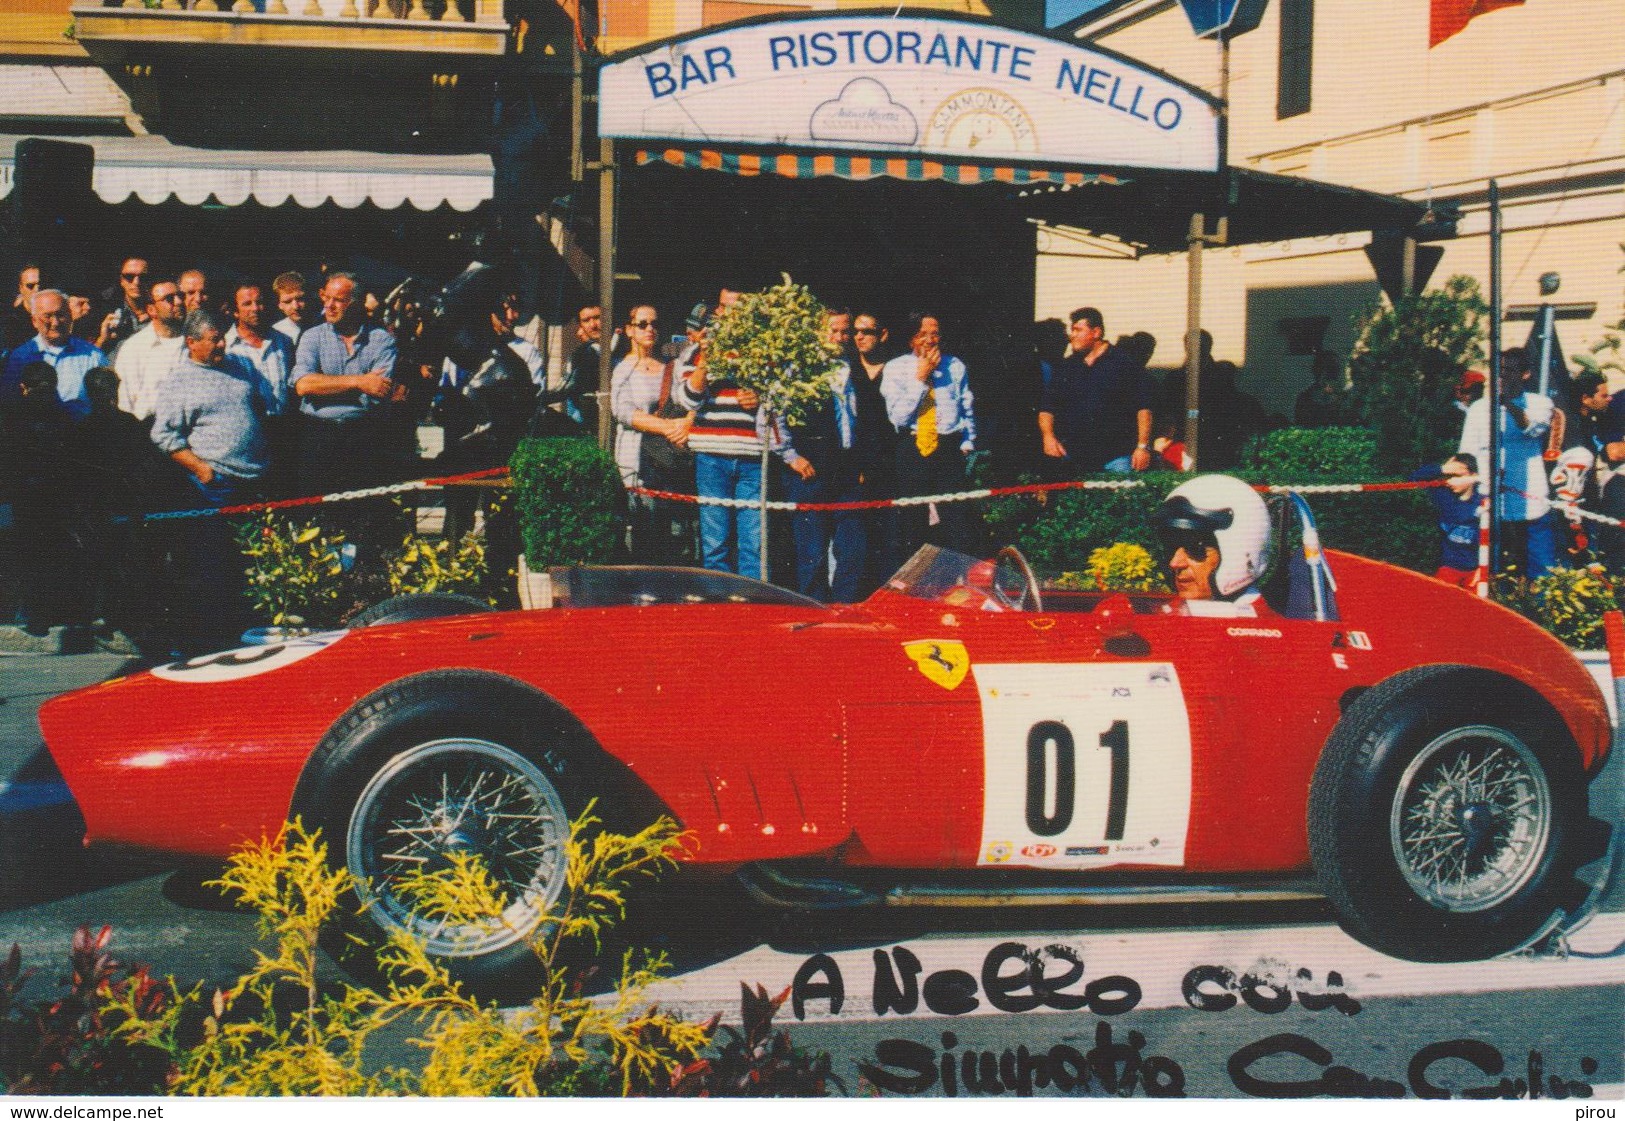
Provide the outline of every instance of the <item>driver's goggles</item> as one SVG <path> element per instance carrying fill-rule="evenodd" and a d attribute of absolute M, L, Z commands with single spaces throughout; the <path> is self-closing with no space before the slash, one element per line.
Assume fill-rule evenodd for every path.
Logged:
<path fill-rule="evenodd" d="M 1199 561 L 1206 557 L 1209 550 L 1217 548 L 1215 537 L 1211 534 L 1185 530 L 1165 530 L 1158 533 L 1159 540 L 1165 557 L 1172 558 L 1181 548 L 1192 561 Z"/>

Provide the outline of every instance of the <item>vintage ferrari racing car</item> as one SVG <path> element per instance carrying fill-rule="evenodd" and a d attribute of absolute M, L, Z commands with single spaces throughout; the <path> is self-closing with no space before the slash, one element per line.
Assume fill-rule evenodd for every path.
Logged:
<path fill-rule="evenodd" d="M 373 939 L 407 926 L 474 983 L 495 984 L 530 958 L 525 939 L 561 892 L 567 823 L 593 798 L 613 823 L 635 826 L 668 812 L 693 834 L 692 864 L 741 874 L 758 895 L 795 906 L 1042 900 L 1053 904 L 1326 897 L 1351 935 L 1391 955 L 1420 960 L 1478 959 L 1524 947 L 1576 913 L 1588 892 L 1577 871 L 1603 854 L 1609 831 L 1588 815 L 1587 789 L 1613 737 L 1603 695 L 1567 648 L 1514 613 L 1417 574 L 1337 552 L 1281 565 L 1256 605 L 1189 605 L 1164 595 L 1042 590 L 1014 549 L 989 562 L 927 546 L 866 603 L 833 608 L 739 576 L 679 569 L 610 568 L 555 571 L 552 609 L 494 613 L 438 596 L 400 598 L 373 609 L 349 629 L 181 661 L 56 698 L 40 711 L 46 742 L 85 815 L 87 838 L 219 858 L 298 814 L 366 886 L 362 922 Z M 433 866 L 455 851 L 478 852 L 506 892 L 505 928 L 467 930 L 419 920 L 390 889 L 403 868 Z"/>

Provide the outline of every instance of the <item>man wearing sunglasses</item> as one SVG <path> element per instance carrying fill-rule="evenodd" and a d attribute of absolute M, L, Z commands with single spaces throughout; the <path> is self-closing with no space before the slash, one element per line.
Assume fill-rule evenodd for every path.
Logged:
<path fill-rule="evenodd" d="M 1211 475 L 1194 478 L 1172 491 L 1154 516 L 1153 523 L 1179 598 L 1188 604 L 1219 600 L 1233 607 L 1238 614 L 1252 614 L 1259 595 L 1258 585 L 1268 567 L 1272 550 L 1269 517 L 1262 498 L 1248 485 L 1230 476 Z"/>
<path fill-rule="evenodd" d="M 144 258 L 130 257 L 122 262 L 117 285 L 103 292 L 103 306 L 108 308 L 99 328 L 96 344 L 110 359 L 116 359 L 116 353 L 122 343 L 138 332 L 149 320 L 149 298 L 148 294 L 149 264 Z"/>
<path fill-rule="evenodd" d="M 146 308 L 147 323 L 120 347 L 115 365 L 119 380 L 119 407 L 139 419 L 150 423 L 155 414 L 159 386 L 180 360 L 184 348 L 183 329 L 185 314 L 183 297 L 175 280 L 162 279 L 152 283 Z"/>
<path fill-rule="evenodd" d="M 10 351 L 26 343 L 36 332 L 29 304 L 35 293 L 41 290 L 41 270 L 36 264 L 28 263 L 19 270 L 17 294 L 10 309 L 6 312 L 3 321 L 3 332 L 0 336 L 0 351 Z"/>

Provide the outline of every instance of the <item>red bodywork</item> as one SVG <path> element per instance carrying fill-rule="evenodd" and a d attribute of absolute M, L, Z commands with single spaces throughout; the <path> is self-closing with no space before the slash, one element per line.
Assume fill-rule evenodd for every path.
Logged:
<path fill-rule="evenodd" d="M 1445 663 L 1482 667 L 1530 685 L 1568 725 L 1589 775 L 1600 768 L 1612 736 L 1604 699 L 1587 673 L 1559 642 L 1513 613 L 1416 574 L 1334 552 L 1340 621 L 1190 617 L 1153 598 L 1049 593 L 1043 614 L 977 611 L 883 592 L 851 609 L 732 604 L 564 609 L 456 617 L 352 631 L 302 661 L 236 680 L 207 685 L 143 674 L 60 696 L 40 711 L 46 742 L 84 813 L 88 838 L 216 857 L 279 828 L 312 748 L 355 702 L 393 681 L 428 670 L 467 667 L 529 683 L 572 713 L 605 751 L 628 765 L 699 840 L 695 860 L 722 865 L 827 853 L 852 866 L 936 869 L 1078 860 L 1088 866 L 1216 873 L 1290 871 L 1308 866 L 1305 805 L 1321 747 L 1352 695 L 1412 666 Z M 999 741 L 983 706 L 1018 704 L 1041 712 L 1043 693 L 985 691 L 987 682 L 1089 675 L 1103 664 L 1138 682 L 1149 667 L 1172 666 L 1188 719 L 1188 780 L 1157 761 L 1180 757 L 1122 721 L 1128 839 L 1146 813 L 1188 822 L 1178 860 L 1150 858 L 1161 837 L 1119 848 L 996 836 L 984 820 L 990 753 L 1015 765 L 1054 767 L 1056 745 Z M 931 679 L 904 644 L 962 645 L 969 669 L 953 687 Z M 1028 795 L 1028 821 L 1061 819 L 1057 778 Z M 1086 684 L 1071 689 L 1057 716 L 1116 703 Z M 1105 752 L 1115 722 L 1076 731 L 1082 752 Z M 1078 818 L 1098 814 L 1080 782 Z M 1157 805 L 1161 789 L 1189 804 Z"/>

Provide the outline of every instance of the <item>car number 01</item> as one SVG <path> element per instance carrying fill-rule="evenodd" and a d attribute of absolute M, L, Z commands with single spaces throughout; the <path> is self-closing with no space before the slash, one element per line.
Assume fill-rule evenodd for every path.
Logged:
<path fill-rule="evenodd" d="M 1034 725 L 1028 734 L 1026 817 L 1029 830 L 1039 836 L 1054 836 L 1065 832 L 1073 818 L 1076 767 L 1075 740 L 1069 727 L 1052 720 L 1044 720 Z M 1100 746 L 1110 751 L 1110 781 L 1104 840 L 1122 841 L 1127 801 L 1129 770 L 1128 723 L 1117 719 L 1099 738 Z M 1053 742 L 1056 761 L 1054 814 L 1046 814 L 1047 766 L 1048 747 Z"/>
<path fill-rule="evenodd" d="M 1171 665 L 1139 663 L 1122 665 L 976 665 L 973 670 L 982 699 L 984 730 L 984 815 L 979 864 L 1025 865 L 1048 868 L 1094 868 L 1117 864 L 1181 865 L 1188 821 L 1190 789 L 1190 737 L 1188 719 L 1176 673 Z"/>

